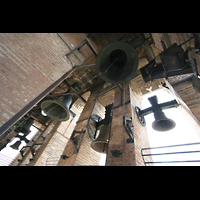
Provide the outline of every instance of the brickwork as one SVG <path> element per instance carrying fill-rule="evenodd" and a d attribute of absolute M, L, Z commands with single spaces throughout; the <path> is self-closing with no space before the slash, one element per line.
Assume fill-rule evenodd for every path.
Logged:
<path fill-rule="evenodd" d="M 57 33 L 1 33 L 0 36 L 0 100 L 1 98 L 0 105 L 0 127 L 6 122 L 26 105 L 42 92 L 55 81 L 71 68 L 71 65 L 69 61 L 65 56 L 66 53 L 71 51 L 58 35 Z M 76 63 L 76 59 L 72 62 Z"/>
<path fill-rule="evenodd" d="M 80 99 L 77 99 L 71 107 L 70 109 L 76 114 L 75 118 L 71 113 L 69 120 L 62 122 L 59 126 L 56 132 L 45 149 L 36 163 L 35 166 L 56 165 L 58 162 L 62 153 L 70 138 L 76 124 L 85 105 Z M 87 101 L 91 93 L 92 92 L 88 91 L 81 96 Z"/>
<path fill-rule="evenodd" d="M 121 104 L 121 92 L 119 88 L 115 88 L 115 94 L 113 114 L 111 126 L 110 137 L 106 166 L 143 166 L 144 164 L 141 153 L 141 148 L 149 147 L 148 137 L 147 135 L 146 128 L 141 125 L 138 120 L 135 114 L 134 106 L 140 106 L 140 99 L 136 92 L 130 87 L 130 83 L 126 83 L 125 92 L 125 102 L 127 102 L 125 109 L 125 117 L 132 117 L 132 123 L 134 124 L 133 131 L 134 143 L 127 143 L 127 139 L 129 139 L 129 137 L 125 130 L 123 126 L 123 106 L 119 104 Z M 111 151 L 118 151 L 120 155 L 116 156 Z"/>
<path fill-rule="evenodd" d="M 100 158 L 101 154 L 95 151 L 91 148 L 91 143 L 92 141 L 90 137 L 89 136 L 88 131 L 87 134 L 84 135 L 83 139 L 82 144 L 80 147 L 80 149 L 74 164 L 75 166 L 84 165 L 99 165 Z M 93 109 L 91 115 L 96 114 L 100 116 L 101 116 L 102 120 L 105 116 L 105 108 L 97 101 L 96 101 Z M 88 121 L 87 119 L 84 123 Z"/>
<path fill-rule="evenodd" d="M 71 141 L 68 142 L 62 154 L 64 155 L 71 156 L 65 160 L 60 159 L 57 165 L 60 166 L 65 166 L 84 165 L 98 165 L 100 160 L 100 155 L 99 153 L 94 151 L 90 146 L 90 145 L 92 141 L 89 137 L 87 126 L 88 120 L 94 109 L 96 102 L 96 97 L 98 94 L 101 88 L 97 88 L 95 92 L 92 93 L 87 102 L 74 129 L 74 130 L 78 131 L 82 131 L 85 130 L 85 133 L 81 134 L 78 146 L 79 152 L 78 150 L 78 154 L 73 154 L 74 150 L 74 148 Z"/>
<path fill-rule="evenodd" d="M 59 122 L 54 120 L 48 125 L 47 129 L 46 127 L 42 133 L 42 135 L 40 131 L 32 138 L 32 140 L 27 143 L 27 146 L 31 146 L 34 143 L 38 144 L 41 143 L 47 143 L 49 137 L 50 138 L 54 133 L 54 127 L 56 127 L 61 123 Z M 25 160 L 23 157 L 23 161 L 19 163 L 18 160 L 19 158 L 21 161 L 22 157 L 20 153 L 19 152 L 15 159 L 13 163 L 10 164 L 13 166 L 24 166 L 28 165 L 30 161 L 29 159 L 32 159 L 33 157 L 31 153 L 29 148 L 25 148 L 23 152 L 23 155 L 25 155 Z M 34 148 L 36 152 L 37 155 L 37 151 L 39 151 L 42 147 L 39 145 L 34 146 Z M 45 141 L 44 139 L 45 137 Z M 28 152 L 30 153 L 27 153 Z"/>
<path fill-rule="evenodd" d="M 35 166 L 43 166 L 54 165 L 55 162 L 58 161 L 59 158 L 62 153 L 63 149 L 65 146 L 68 140 L 67 138 L 66 138 L 57 131 L 56 132 L 50 141 L 45 149 L 45 150 L 40 157 L 36 163 Z"/>
<path fill-rule="evenodd" d="M 187 105 L 199 121 L 200 121 L 200 110 L 199 106 L 200 100 L 200 94 L 196 92 L 192 85 L 192 81 L 190 79 L 189 81 L 181 83 L 177 85 L 173 86 L 175 90 L 182 99 Z M 170 44 L 171 45 L 175 43 L 180 44 L 192 37 L 194 35 L 191 33 L 164 33 L 168 36 Z M 152 33 L 155 43 L 156 47 L 162 50 L 164 50 L 163 49 L 160 42 L 161 40 L 165 42 L 166 44 L 166 42 L 164 38 L 163 33 Z M 187 77 L 189 75 L 178 75 L 180 76 L 170 77 L 168 79 L 171 85 Z M 194 47 L 194 39 L 191 40 L 183 45 L 182 46 L 182 47 L 185 51 L 188 47 Z M 200 74 L 200 55 L 199 53 L 195 55 L 197 66 L 198 71 Z"/>

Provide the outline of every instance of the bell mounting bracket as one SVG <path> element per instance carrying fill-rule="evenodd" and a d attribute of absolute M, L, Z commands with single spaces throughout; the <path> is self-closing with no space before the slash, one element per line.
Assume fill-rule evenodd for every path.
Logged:
<path fill-rule="evenodd" d="M 146 122 L 144 116 L 154 112 L 157 108 L 158 111 L 158 109 L 165 110 L 163 109 L 175 108 L 173 107 L 177 108 L 179 105 L 177 101 L 176 100 L 176 99 L 166 102 L 159 104 L 157 102 L 157 96 L 156 95 L 149 98 L 148 99 L 152 106 L 147 108 L 143 110 L 142 110 L 137 106 L 135 106 L 135 109 L 138 119 L 140 122 L 142 126 L 146 126 Z"/>
<path fill-rule="evenodd" d="M 127 143 L 134 143 L 134 139 L 132 134 L 133 132 L 131 127 L 134 125 L 131 124 L 132 118 L 129 118 L 125 116 L 123 116 L 123 125 L 125 130 L 128 135 L 129 135 L 130 139 L 127 139 Z"/>
<path fill-rule="evenodd" d="M 113 104 L 111 104 L 105 107 L 106 110 L 105 113 L 105 118 L 103 119 L 98 115 L 95 114 L 90 116 L 89 120 L 88 121 L 88 131 L 90 138 L 94 141 L 96 139 L 97 131 L 100 130 L 100 129 L 102 125 L 110 125 L 112 117 L 112 110 Z"/>
<path fill-rule="evenodd" d="M 75 150 L 74 153 L 77 154 L 79 150 L 78 147 L 77 147 L 80 140 L 80 135 L 86 132 L 84 131 L 86 130 L 82 131 L 84 130 L 78 131 L 74 130 L 70 138 L 70 140 L 71 140 Z M 75 137 L 75 134 L 79 134 L 77 135 Z"/>

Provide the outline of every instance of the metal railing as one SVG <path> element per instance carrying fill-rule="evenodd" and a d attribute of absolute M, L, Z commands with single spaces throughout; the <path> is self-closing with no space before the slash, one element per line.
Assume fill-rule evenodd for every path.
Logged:
<path fill-rule="evenodd" d="M 0 166 L 9 166 L 10 164 L 14 159 L 0 152 Z"/>
<path fill-rule="evenodd" d="M 195 151 L 193 146 L 190 150 L 187 150 L 187 146 L 198 145 L 200 145 L 200 143 L 199 141 L 198 143 L 194 143 L 180 144 L 176 145 L 164 146 L 148 148 L 143 148 L 141 151 L 143 159 L 145 163 L 145 166 L 154 164 L 169 165 L 175 165 L 172 163 L 184 163 L 182 164 L 175 164 L 178 165 L 188 165 L 188 164 L 185 163 L 190 163 L 189 166 L 190 165 L 195 165 L 191 163 L 199 163 L 199 164 L 194 164 L 200 166 L 200 156 L 200 150 L 195 149 Z M 168 147 L 169 148 L 174 149 L 172 148 L 176 148 L 179 147 L 179 150 L 180 150 L 180 147 L 182 147 L 182 149 L 186 149 L 183 151 L 169 151 Z M 168 152 L 156 152 L 155 154 L 155 149 L 165 149 L 163 148 L 168 149 Z M 146 161 L 145 158 L 149 157 L 151 156 L 153 161 Z M 160 160 L 158 160 L 152 156 L 160 157 Z M 186 154 L 191 156 L 180 156 L 181 154 L 186 155 Z M 187 160 L 181 160 L 181 158 L 187 158 Z M 145 153 L 149 150 L 152 151 L 149 153 Z M 165 159 L 167 156 L 169 160 L 165 160 Z M 170 160 L 174 158 L 177 160 Z M 198 148 L 200 149 L 200 146 Z M 178 156 L 173 156 L 176 155 Z M 190 159 L 191 158 L 193 159 Z"/>

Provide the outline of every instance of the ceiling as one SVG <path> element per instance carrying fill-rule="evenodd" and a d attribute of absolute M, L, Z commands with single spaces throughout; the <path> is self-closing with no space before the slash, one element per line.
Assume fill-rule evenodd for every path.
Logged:
<path fill-rule="evenodd" d="M 87 91 L 91 91 L 100 85 L 104 84 L 105 82 L 98 74 L 96 70 L 95 66 L 88 66 L 90 67 L 79 68 L 73 72 L 71 75 L 50 93 L 54 95 L 69 92 L 69 85 L 66 84 L 66 80 L 73 88 L 74 84 L 79 87 L 78 94 L 81 95 Z M 72 48 L 79 45 L 83 41 L 86 36 L 89 36 L 89 38 L 95 48 L 97 52 L 108 43 L 118 40 L 128 42 L 142 34 L 136 33 L 82 33 L 78 34 L 68 33 L 62 33 L 66 40 L 68 44 Z M 75 51 L 76 55 L 73 53 L 70 55 L 68 57 L 72 65 L 81 65 L 91 63 L 96 63 L 96 56 L 90 49 L 86 43 L 83 47 Z M 138 57 L 140 58 L 139 67 L 138 69 L 147 64 L 151 60 L 151 56 L 148 51 L 143 46 L 137 49 Z M 153 47 L 154 51 L 155 51 L 155 55 L 159 54 L 159 51 Z M 77 100 L 77 96 L 73 96 L 73 101 Z M 137 76 L 140 72 L 139 69 L 135 75 Z M 150 36 L 150 34 L 146 34 L 146 38 Z"/>
<path fill-rule="evenodd" d="M 163 49 L 161 45 L 160 46 L 161 40 L 165 42 L 167 46 L 170 40 L 172 45 L 175 41 L 179 44 L 188 38 L 184 38 L 179 41 L 178 38 L 176 41 L 169 33 L 168 43 L 166 38 L 163 38 L 162 34 L 152 33 L 87 33 L 62 33 L 66 43 L 71 50 L 83 42 L 87 36 L 98 53 L 103 47 L 109 43 L 118 40 L 128 42 L 137 37 L 138 36 L 142 36 L 146 38 L 146 42 L 142 45 L 137 48 L 136 49 L 139 59 L 139 66 L 137 71 L 134 77 L 138 84 L 139 85 L 143 84 L 143 88 L 142 86 L 141 89 L 142 94 L 144 94 L 158 88 L 160 82 L 156 80 L 152 82 L 151 81 L 147 83 L 141 82 L 143 77 L 137 78 L 141 74 L 139 69 L 145 65 L 158 55 L 160 54 Z M 68 92 L 74 92 L 70 86 L 72 86 L 77 92 L 77 94 L 73 96 L 73 101 L 71 105 L 77 100 L 79 96 L 83 95 L 86 91 L 93 91 L 97 87 L 101 85 L 105 84 L 105 82 L 98 74 L 94 65 L 77 69 L 72 73 L 58 86 L 49 94 L 53 95 L 56 99 L 58 94 L 62 94 Z M 68 56 L 67 57 L 73 66 L 78 65 L 82 65 L 96 62 L 96 56 L 87 44 L 84 44 L 81 48 L 77 50 L 73 53 Z M 199 103 L 200 99 L 199 94 L 196 94 L 195 102 L 191 103 L 197 114 L 196 116 L 200 121 L 200 109 L 197 104 Z M 171 77 L 168 80 L 172 85 L 185 79 L 192 74 L 187 75 L 183 75 Z M 114 97 L 114 93 L 110 93 L 110 100 L 107 98 L 102 96 L 100 99 L 101 103 L 106 105 L 110 102 L 112 102 Z M 177 87 L 182 96 L 184 101 L 187 102 L 187 97 L 187 95 L 182 95 L 185 85 Z M 190 41 L 192 42 L 182 47 L 185 49 L 189 46 L 188 45 L 194 46 L 194 42 Z M 192 96 L 188 96 L 189 100 Z"/>
<path fill-rule="evenodd" d="M 106 44 L 115 41 L 123 41 L 128 42 L 137 37 L 142 35 L 147 39 L 145 43 L 137 48 L 136 49 L 139 59 L 139 67 L 133 78 L 132 87 L 136 88 L 137 92 L 144 94 L 152 91 L 156 89 L 161 85 L 159 80 L 144 82 L 139 69 L 144 66 L 163 51 L 161 41 L 165 42 L 166 46 L 169 46 L 175 43 L 179 44 L 185 41 L 192 36 L 192 33 L 122 33 L 62 33 L 66 44 L 71 50 L 83 42 L 87 36 L 98 53 Z M 73 73 L 72 73 L 59 85 L 49 94 L 54 98 L 58 98 L 58 95 L 68 92 L 77 93 L 72 98 L 72 104 L 82 95 L 88 91 L 93 91 L 99 86 L 108 86 L 108 89 L 105 94 L 99 94 L 98 100 L 104 107 L 114 101 L 114 90 L 109 90 L 114 86 L 105 82 L 99 75 L 96 70 L 95 65 L 76 69 Z M 195 91 L 192 86 L 191 80 L 181 82 L 191 74 L 171 77 L 167 80 L 172 84 L 175 90 L 187 105 L 200 122 L 200 94 Z M 82 65 L 96 62 L 96 56 L 86 43 L 82 47 L 67 57 L 72 66 L 78 65 Z M 39 112 L 41 101 L 25 115 L 31 115 L 36 118 L 43 124 L 46 125 L 52 120 L 47 117 L 45 121 L 41 115 L 39 120 Z M 183 46 L 185 51 L 188 46 L 194 47 L 194 41 L 191 41 Z M 196 57 L 198 69 L 200 73 L 200 55 L 197 54 Z"/>

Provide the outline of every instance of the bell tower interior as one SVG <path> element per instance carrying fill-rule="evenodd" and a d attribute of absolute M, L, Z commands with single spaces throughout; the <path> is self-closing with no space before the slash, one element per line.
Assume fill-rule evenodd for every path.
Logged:
<path fill-rule="evenodd" d="M 159 132 L 171 130 L 175 127 L 176 121 L 165 115 L 165 111 L 174 107 L 182 107 L 189 117 L 188 123 L 195 123 L 195 129 L 200 128 L 200 37 L 200 33 L 0 33 L 0 102 L 0 165 L 7 166 L 99 166 L 104 157 L 103 166 L 145 166 L 148 162 L 153 165 L 153 156 L 143 156 L 142 149 L 151 149 L 146 124 L 146 115 L 153 113 L 155 118 L 152 127 Z M 148 97 L 152 107 L 142 109 L 142 98 L 146 95 L 163 88 L 174 95 L 172 99 L 159 104 L 159 97 L 154 96 Z"/>

